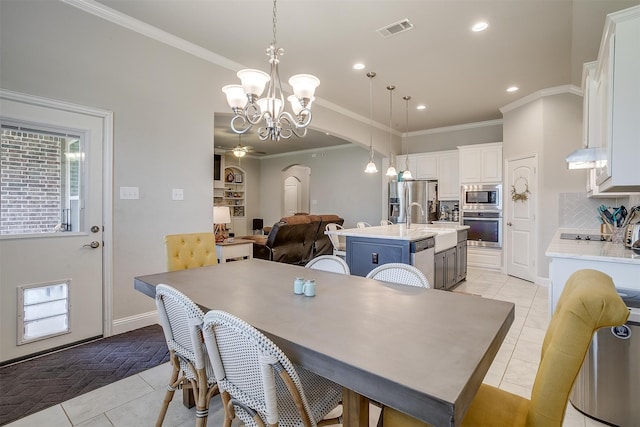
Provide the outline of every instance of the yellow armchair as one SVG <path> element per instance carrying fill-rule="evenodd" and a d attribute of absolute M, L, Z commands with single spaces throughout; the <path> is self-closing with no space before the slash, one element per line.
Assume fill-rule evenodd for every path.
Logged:
<path fill-rule="evenodd" d="M 173 271 L 206 266 L 218 264 L 216 252 L 215 237 L 214 233 L 193 233 L 191 234 L 183 234 L 167 235 L 164 239 L 166 247 L 167 259 L 167 267 L 168 271 Z"/>
<path fill-rule="evenodd" d="M 627 307 L 617 293 L 610 277 L 603 273 L 595 270 L 582 270 L 574 273 L 568 280 L 559 300 L 544 339 L 540 363 L 533 387 L 530 400 L 485 384 L 481 385 L 463 421 L 461 426 L 560 427 L 563 421 L 570 391 L 583 362 L 594 332 L 600 328 L 620 325 L 625 323 L 629 314 Z M 390 408 L 383 408 L 383 427 L 415 427 L 426 426 L 422 422 Z"/>

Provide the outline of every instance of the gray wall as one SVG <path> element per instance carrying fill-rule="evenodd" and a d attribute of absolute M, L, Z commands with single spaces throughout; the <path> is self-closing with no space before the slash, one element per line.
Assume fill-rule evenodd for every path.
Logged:
<path fill-rule="evenodd" d="M 223 85 L 236 80 L 235 72 L 211 63 L 60 2 L 4 1 L 0 2 L 0 38 L 2 42 L 2 59 L 0 63 L 0 86 L 5 89 L 113 111 L 114 115 L 113 188 L 113 320 L 123 322 L 155 309 L 154 301 L 133 290 L 133 277 L 165 270 L 164 234 L 212 230 L 213 166 L 213 119 L 215 111 L 228 112 L 228 107 L 220 89 Z M 360 214 L 372 206 L 380 213 L 383 176 L 359 177 L 366 162 L 366 149 L 354 147 L 352 152 L 342 159 L 336 152 L 315 161 L 302 159 L 316 170 L 311 192 L 319 204 L 311 210 L 339 212 L 355 220 L 366 219 Z M 314 107 L 314 126 L 362 146 L 369 145 L 369 120 L 357 120 L 325 108 L 320 99 Z M 260 215 L 263 201 L 270 208 L 273 192 L 280 188 L 266 185 L 272 177 L 253 161 L 246 159 L 240 165 L 248 171 L 247 182 L 250 202 L 247 213 L 249 218 Z M 388 153 L 388 133 L 376 128 L 374 132 L 374 146 L 379 152 Z M 140 190 L 140 200 L 119 200 L 118 195 L 120 186 L 137 186 Z M 171 201 L 171 188 L 184 188 L 184 201 Z M 323 182 L 334 183 L 335 196 L 319 190 Z M 265 218 L 278 219 L 277 209 L 266 208 Z M 345 195 L 353 188 L 357 194 L 354 199 Z M 392 151 L 397 152 L 400 144 L 398 137 Z M 340 204 L 332 197 L 349 201 Z M 328 165 L 322 173 L 320 163 Z M 344 173 L 345 179 L 336 178 Z"/>
<path fill-rule="evenodd" d="M 276 156 L 261 160 L 260 185 L 260 212 L 262 213 L 265 225 L 271 225 L 281 218 L 282 192 L 281 171 L 292 165 L 301 165 L 310 167 L 311 171 L 310 187 L 311 213 L 318 214 L 337 214 L 344 218 L 346 228 L 355 227 L 356 221 L 364 221 L 374 224 L 379 224 L 381 217 L 381 206 L 383 202 L 383 185 L 380 180 L 386 181 L 379 157 L 374 158 L 379 174 L 365 174 L 363 170 L 368 160 L 368 150 L 354 145 L 348 145 L 340 148 L 306 152 L 299 154 Z"/>
<path fill-rule="evenodd" d="M 403 154 L 407 149 L 409 154 L 448 150 L 454 150 L 459 146 L 503 141 L 503 135 L 502 124 L 500 120 L 471 124 L 460 126 L 454 126 L 411 133 L 403 142 Z"/>
<path fill-rule="evenodd" d="M 538 197 L 537 220 L 537 276 L 544 278 L 548 277 L 549 260 L 544 254 L 554 234 L 559 226 L 559 200 L 562 193 L 582 192 L 586 195 L 586 171 L 569 171 L 566 167 L 564 159 L 570 152 L 580 147 L 582 131 L 582 97 L 567 93 L 538 98 L 517 108 L 504 113 L 503 126 L 504 137 L 503 154 L 505 161 L 527 154 L 537 153 L 539 167 L 537 178 Z"/>

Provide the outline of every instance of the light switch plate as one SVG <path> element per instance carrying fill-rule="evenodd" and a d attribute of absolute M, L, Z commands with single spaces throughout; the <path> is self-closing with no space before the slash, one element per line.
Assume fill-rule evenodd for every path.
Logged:
<path fill-rule="evenodd" d="M 177 200 L 179 201 L 184 200 L 184 190 L 182 189 L 172 189 L 172 200 L 176 201 Z"/>
<path fill-rule="evenodd" d="M 120 199 L 139 199 L 139 188 L 137 187 L 120 187 Z"/>

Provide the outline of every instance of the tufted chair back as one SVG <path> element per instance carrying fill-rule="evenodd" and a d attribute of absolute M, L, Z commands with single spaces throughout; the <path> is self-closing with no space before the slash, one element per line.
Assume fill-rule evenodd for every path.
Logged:
<path fill-rule="evenodd" d="M 218 264 L 217 259 L 215 243 L 215 235 L 211 232 L 205 233 L 197 233 L 168 235 L 164 238 L 166 247 L 167 259 L 167 267 L 168 271 L 175 271 Z"/>

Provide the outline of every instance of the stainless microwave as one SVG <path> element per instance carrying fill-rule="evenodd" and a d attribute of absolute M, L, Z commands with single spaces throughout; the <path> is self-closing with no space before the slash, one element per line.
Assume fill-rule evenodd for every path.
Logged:
<path fill-rule="evenodd" d="M 463 185 L 461 188 L 461 211 L 485 210 L 498 211 L 502 210 L 502 184 L 473 184 L 471 185 Z"/>

